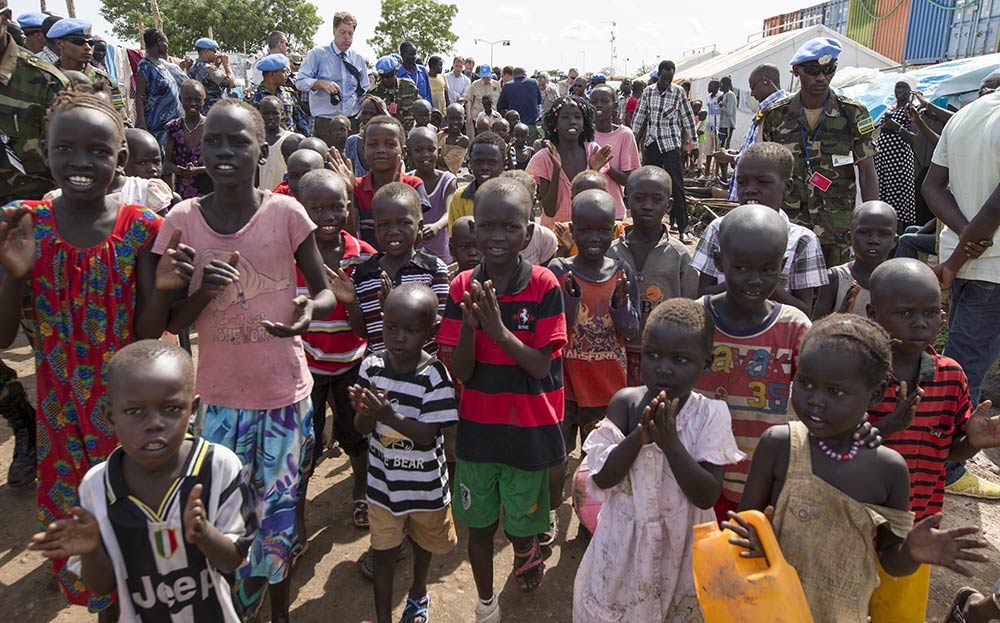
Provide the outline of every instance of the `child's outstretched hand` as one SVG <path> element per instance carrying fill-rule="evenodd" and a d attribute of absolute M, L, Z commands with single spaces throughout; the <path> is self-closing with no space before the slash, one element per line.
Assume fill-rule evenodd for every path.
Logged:
<path fill-rule="evenodd" d="M 233 251 L 226 262 L 218 259 L 213 259 L 206 264 L 203 270 L 203 276 L 200 290 L 213 298 L 223 293 L 230 285 L 239 281 L 240 275 L 237 267 L 240 257 L 239 251 Z"/>
<path fill-rule="evenodd" d="M 326 164 L 326 167 L 334 172 L 343 179 L 349 197 L 353 195 L 356 180 L 353 167 L 353 161 L 344 158 L 336 147 L 330 147 Z"/>
<path fill-rule="evenodd" d="M 180 243 L 183 233 L 181 229 L 175 229 L 162 256 L 157 263 L 155 275 L 155 287 L 161 291 L 182 290 L 188 288 L 194 272 L 195 249 Z"/>
<path fill-rule="evenodd" d="M 729 543 L 745 550 L 739 553 L 740 557 L 747 558 L 766 558 L 759 536 L 755 528 L 735 511 L 727 511 L 728 521 L 722 522 L 721 528 L 733 531 L 738 537 L 729 539 Z M 770 522 L 773 518 L 775 508 L 769 505 L 764 509 L 764 515 Z"/>
<path fill-rule="evenodd" d="M 392 280 L 386 272 L 382 270 L 380 278 L 380 287 L 378 297 L 380 308 L 384 308 L 385 301 L 394 286 Z"/>
<path fill-rule="evenodd" d="M 34 534 L 29 549 L 40 552 L 49 559 L 65 558 L 76 555 L 85 555 L 94 552 L 100 545 L 101 541 L 98 523 L 93 515 L 81 507 L 73 507 L 70 511 L 73 516 L 50 523 L 45 531 Z"/>
<path fill-rule="evenodd" d="M 350 305 L 356 301 L 356 291 L 354 283 L 348 275 L 340 268 L 334 270 L 325 266 L 326 273 L 330 287 L 337 301 L 345 305 Z"/>
<path fill-rule="evenodd" d="M 307 297 L 299 295 L 293 299 L 293 305 L 295 310 L 291 325 L 265 320 L 261 321 L 261 323 L 269 333 L 278 337 L 293 337 L 305 333 L 310 325 L 312 319 L 313 301 Z"/>
<path fill-rule="evenodd" d="M 591 152 L 588 158 L 588 167 L 592 170 L 599 171 L 609 164 L 613 158 L 613 153 L 611 145 L 605 145 Z"/>
<path fill-rule="evenodd" d="M 628 302 L 630 283 L 627 277 L 623 274 L 619 277 L 612 295 L 611 306 L 616 309 L 619 309 L 626 306 Z"/>
<path fill-rule="evenodd" d="M 369 416 L 369 414 L 365 403 L 363 399 L 363 394 L 364 388 L 359 385 L 355 384 L 348 387 L 348 397 L 353 409 L 359 414 L 363 416 Z"/>
<path fill-rule="evenodd" d="M 939 513 L 924 519 L 916 524 L 905 539 L 904 544 L 913 560 L 922 563 L 946 567 L 957 573 L 967 576 L 973 575 L 960 561 L 979 562 L 988 562 L 988 557 L 970 550 L 985 548 L 989 545 L 984 539 L 962 538 L 979 532 L 979 527 L 971 526 L 942 530 L 938 529 L 943 516 Z"/>
<path fill-rule="evenodd" d="M 880 428 L 889 436 L 907 429 L 912 424 L 915 414 L 924 394 L 923 388 L 917 387 L 916 391 L 910 392 L 905 381 L 901 381 L 897 393 L 897 401 L 895 409 L 880 422 Z"/>
<path fill-rule="evenodd" d="M 11 278 L 18 279 L 27 276 L 31 271 L 35 263 L 35 241 L 33 224 L 29 208 L 21 207 L 6 216 L 6 220 L 0 224 L 0 263 Z"/>
<path fill-rule="evenodd" d="M 549 140 L 545 140 L 544 144 L 551 162 L 553 171 L 560 170 L 561 172 L 562 166 L 561 157 L 556 147 Z"/>
<path fill-rule="evenodd" d="M 485 333 L 493 340 L 498 342 L 504 333 L 505 328 L 502 322 L 497 296 L 492 284 L 492 280 L 488 280 L 483 285 L 479 299 L 475 304 L 475 308 L 479 316 L 482 327 Z"/>
<path fill-rule="evenodd" d="M 360 400 L 364 407 L 366 413 L 378 421 L 383 422 L 392 415 L 393 412 L 391 404 L 388 399 L 388 395 L 387 391 L 376 388 L 372 389 L 366 388 L 362 388 L 360 394 Z"/>
<path fill-rule="evenodd" d="M 573 298 L 581 298 L 581 293 L 580 288 L 574 277 L 572 272 L 567 272 L 566 276 L 563 283 L 563 287 L 568 295 Z"/>
<path fill-rule="evenodd" d="M 556 235 L 560 247 L 564 248 L 568 251 L 572 249 L 574 242 L 571 230 L 568 223 L 567 223 L 557 221 L 553 223 L 553 230 Z"/>
<path fill-rule="evenodd" d="M 207 515 L 201 496 L 203 489 L 203 485 L 197 483 L 191 490 L 183 513 L 182 522 L 186 542 L 192 544 L 196 544 L 205 536 L 207 532 L 206 528 L 208 524 Z"/>
<path fill-rule="evenodd" d="M 984 400 L 974 411 L 966 425 L 966 433 L 968 442 L 973 448 L 982 449 L 1000 447 L 1000 416 L 989 417 L 989 412 L 993 403 L 989 400 Z"/>

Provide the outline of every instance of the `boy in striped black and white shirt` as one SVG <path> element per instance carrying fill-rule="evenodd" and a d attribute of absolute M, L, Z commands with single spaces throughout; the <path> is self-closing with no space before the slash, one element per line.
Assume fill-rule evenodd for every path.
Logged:
<path fill-rule="evenodd" d="M 356 412 L 355 423 L 360 433 L 370 434 L 367 488 L 371 542 L 374 553 L 374 590 L 377 622 L 388 623 L 392 617 L 392 586 L 395 563 L 405 532 L 413 545 L 414 575 L 402 619 L 427 618 L 428 598 L 426 584 L 432 554 L 447 554 L 458 543 L 450 510 L 450 495 L 441 428 L 458 422 L 457 405 L 451 380 L 445 365 L 422 349 L 435 334 L 438 323 L 438 298 L 429 287 L 421 284 L 405 283 L 388 293 L 383 306 L 383 351 L 369 355 L 361 364 L 357 384 L 350 388 L 350 398 Z"/>

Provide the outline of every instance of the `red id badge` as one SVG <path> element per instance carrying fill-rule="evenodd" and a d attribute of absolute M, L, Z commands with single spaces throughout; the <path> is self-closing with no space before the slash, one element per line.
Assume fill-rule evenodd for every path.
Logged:
<path fill-rule="evenodd" d="M 393 115 L 397 114 L 397 104 L 394 102 L 388 106 L 389 113 Z"/>
<path fill-rule="evenodd" d="M 820 190 L 824 192 L 828 190 L 832 184 L 832 181 L 818 172 L 816 172 L 809 178 L 809 183 Z"/>

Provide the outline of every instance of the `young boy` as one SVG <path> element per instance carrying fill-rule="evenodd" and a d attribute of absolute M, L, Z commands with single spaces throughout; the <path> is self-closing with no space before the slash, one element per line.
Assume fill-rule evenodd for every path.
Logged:
<path fill-rule="evenodd" d="M 300 149 L 293 152 L 287 159 L 287 174 L 286 179 L 274 188 L 274 193 L 296 197 L 299 183 L 302 177 L 307 173 L 314 170 L 323 169 L 325 165 L 323 157 L 313 150 L 309 149 Z"/>
<path fill-rule="evenodd" d="M 707 170 L 704 163 L 704 158 L 706 151 L 707 130 L 706 132 L 708 112 L 702 109 L 696 116 L 698 121 L 696 125 L 697 143 L 697 148 L 694 153 L 694 163 L 703 176 L 707 176 Z"/>
<path fill-rule="evenodd" d="M 393 578 L 396 561 L 405 536 L 409 537 L 413 550 L 413 579 L 401 620 L 412 621 L 416 616 L 429 620 L 427 582 L 432 554 L 447 554 L 458 542 L 451 516 L 449 478 L 444 459 L 442 429 L 458 422 L 457 405 L 448 371 L 442 363 L 421 348 L 433 338 L 439 321 L 437 296 L 426 286 L 408 282 L 389 293 L 384 303 L 384 332 L 388 350 L 370 355 L 362 362 L 357 384 L 350 387 L 350 398 L 356 412 L 355 422 L 359 430 L 370 435 L 367 498 L 370 505 L 371 545 L 374 551 L 374 594 L 377 623 L 388 623 L 392 620 Z"/>
<path fill-rule="evenodd" d="M 828 284 L 820 289 L 813 314 L 814 320 L 833 313 L 852 313 L 865 317 L 867 305 L 870 301 L 869 280 L 873 271 L 890 257 L 896 242 L 897 218 L 894 208 L 888 204 L 880 201 L 868 201 L 855 208 L 850 223 L 850 234 L 854 260 L 828 269 Z"/>
<path fill-rule="evenodd" d="M 828 284 L 827 270 L 818 238 L 812 231 L 791 222 L 782 208 L 784 197 L 792 188 L 793 155 L 787 148 L 776 143 L 765 142 L 752 144 L 742 155 L 735 173 L 739 204 L 760 204 L 774 209 L 788 225 L 789 235 L 781 277 L 772 299 L 776 302 L 797 307 L 807 315 L 811 314 L 817 288 Z M 692 258 L 691 266 L 700 273 L 699 290 L 700 295 L 720 293 L 724 290 L 724 277 L 713 259 L 718 250 L 718 233 L 722 220 L 721 216 L 711 222 L 701 237 Z"/>
<path fill-rule="evenodd" d="M 422 230 L 419 247 L 442 259 L 447 264 L 452 261 L 448 249 L 448 208 L 456 191 L 456 176 L 449 171 L 438 168 L 438 148 L 436 134 L 429 128 L 413 128 L 407 139 L 407 150 L 415 168 L 408 174 L 420 177 L 428 194 L 431 209 L 423 215 L 426 221 Z"/>
<path fill-rule="evenodd" d="M 788 423 L 790 417 L 789 396 L 794 362 L 800 339 L 812 324 L 799 308 L 770 301 L 778 284 L 787 246 L 788 226 L 774 209 L 761 205 L 743 205 L 728 213 L 720 225 L 715 263 L 726 277 L 724 292 L 705 296 L 702 300 L 715 321 L 715 345 L 710 369 L 698 382 L 695 389 L 708 397 L 723 400 L 729 404 L 737 445 L 748 456 L 744 461 L 727 467 L 723 483 L 723 494 L 715 508 L 719 522 L 727 519 L 727 511 L 738 508 L 754 451 L 760 438 L 770 426 Z"/>
<path fill-rule="evenodd" d="M 423 249 L 414 248 L 423 225 L 420 197 L 411 186 L 398 182 L 391 182 L 376 193 L 373 199 L 373 211 L 376 239 L 382 250 L 358 266 L 350 279 L 338 273 L 334 286 L 338 299 L 347 306 L 351 329 L 359 336 L 368 340 L 368 353 L 384 351 L 382 305 L 387 293 L 402 283 L 419 283 L 431 287 L 439 299 L 440 312 L 443 312 L 448 292 L 449 275 L 447 266 L 442 260 Z M 436 353 L 436 344 L 432 340 L 426 345 L 428 352 Z"/>
<path fill-rule="evenodd" d="M 503 113 L 504 119 L 508 122 L 508 126 L 512 129 L 518 124 L 521 123 L 521 117 L 519 112 L 515 109 L 510 109 Z"/>
<path fill-rule="evenodd" d="M 595 142 L 599 145 L 610 145 L 612 149 L 612 158 L 604 174 L 608 180 L 608 191 L 615 200 L 616 208 L 615 218 L 622 221 L 625 215 L 624 188 L 631 173 L 640 166 L 639 151 L 632 130 L 627 126 L 614 124 L 615 90 L 605 83 L 597 86 L 591 91 L 590 100 L 595 110 Z"/>
<path fill-rule="evenodd" d="M 73 517 L 57 520 L 35 535 L 29 548 L 52 558 L 72 556 L 69 566 L 95 594 L 117 593 L 121 621 L 172 620 L 239 622 L 225 576 L 242 564 L 257 530 L 246 473 L 238 457 L 228 448 L 186 435 L 189 423 L 200 404 L 194 392 L 194 369 L 190 354 L 164 341 L 144 340 L 126 346 L 113 357 L 108 367 L 106 414 L 121 444 L 106 460 L 90 469 L 79 487 L 79 506 L 72 509 Z"/>
<path fill-rule="evenodd" d="M 278 186 L 283 180 L 287 171 L 287 166 L 281 150 L 282 143 L 292 134 L 282 127 L 282 120 L 283 106 L 281 100 L 273 96 L 267 96 L 260 101 L 259 110 L 264 120 L 265 134 L 265 140 L 269 147 L 266 159 L 263 163 L 258 163 L 258 182 L 257 187 L 262 190 L 270 190 Z"/>
<path fill-rule="evenodd" d="M 559 242 L 555 233 L 547 227 L 539 227 L 532 230 L 526 243 L 520 254 L 522 258 L 533 265 L 546 266 L 556 254 L 559 247 Z M 507 170 L 499 177 L 514 179 L 526 187 L 534 199 L 537 195 L 537 183 L 533 176 L 522 170 Z"/>
<path fill-rule="evenodd" d="M 413 128 L 428 128 L 437 133 L 438 128 L 431 125 L 431 115 L 433 108 L 432 104 L 428 101 L 424 99 L 418 99 L 413 104 L 412 111 L 414 122 Z"/>
<path fill-rule="evenodd" d="M 510 129 L 511 127 L 506 119 L 497 119 L 492 122 L 490 130 L 499 135 L 503 139 L 505 143 L 509 143 L 510 137 Z"/>
<path fill-rule="evenodd" d="M 529 133 L 531 129 L 523 123 L 519 123 L 513 126 L 512 135 L 512 141 L 509 149 L 508 158 L 508 169 L 524 170 L 534 153 L 533 149 L 529 143 Z"/>
<path fill-rule="evenodd" d="M 563 413 L 561 350 L 566 341 L 566 324 L 558 282 L 548 269 L 530 265 L 518 256 L 533 225 L 529 220 L 532 198 L 524 186 L 513 180 L 488 180 L 475 195 L 474 234 L 484 262 L 454 278 L 437 342 L 454 348 L 453 369 L 464 387 L 460 413 L 456 490 L 460 503 L 454 508 L 455 518 L 469 526 L 469 555 L 478 594 L 476 622 L 499 623 L 501 610 L 493 588 L 493 540 L 503 506 L 504 531 L 514 546 L 514 580 L 521 591 L 532 591 L 543 581 L 544 565 L 536 536 L 549 528 L 547 469 L 562 463 L 566 455 L 559 426 Z"/>
<path fill-rule="evenodd" d="M 367 450 L 365 439 L 354 425 L 354 411 L 348 398 L 348 388 L 356 382 L 361 362 L 367 349 L 367 341 L 350 330 L 346 301 L 342 300 L 328 317 L 314 320 L 302 338 L 309 368 L 313 381 L 312 400 L 314 409 L 313 422 L 315 438 L 313 468 L 322 458 L 325 448 L 324 434 L 328 404 L 333 407 L 335 416 L 332 432 L 333 439 L 349 457 L 353 476 L 353 499 L 356 503 L 354 522 L 359 527 L 366 527 L 365 508 L 357 508 L 357 502 L 365 500 L 365 482 Z M 316 227 L 315 239 L 328 274 L 342 274 L 349 279 L 357 267 L 377 253 L 369 244 L 359 240 L 343 229 L 350 206 L 350 194 L 342 179 L 327 168 L 307 172 L 299 183 L 298 198 Z M 304 279 L 298 274 L 298 294 L 307 294 Z"/>
<path fill-rule="evenodd" d="M 418 177 L 403 173 L 400 168 L 406 153 L 403 127 L 395 117 L 379 115 L 373 118 L 366 124 L 362 138 L 366 160 L 371 168 L 364 176 L 356 178 L 352 216 L 348 221 L 351 231 L 357 231 L 359 238 L 381 251 L 375 235 L 372 206 L 375 193 L 384 186 L 393 182 L 400 182 L 414 188 L 417 193 L 421 213 L 432 209 L 422 180 Z"/>
<path fill-rule="evenodd" d="M 462 104 L 455 103 L 448 106 L 445 115 L 445 128 L 438 135 L 438 143 L 441 154 L 439 165 L 447 169 L 453 174 L 457 175 L 463 163 L 471 141 L 465 134 L 465 110 Z"/>
<path fill-rule="evenodd" d="M 623 260 L 605 257 L 614 237 L 615 199 L 603 190 L 587 190 L 573 198 L 571 230 L 580 252 L 570 258 L 554 258 L 548 266 L 562 286 L 568 338 L 563 354 L 564 368 L 565 414 L 561 427 L 567 454 L 576 447 L 578 431 L 581 447 L 590 433 L 605 416 L 610 399 L 627 383 L 625 343 L 636 336 L 639 324 L 637 280 Z M 561 503 L 565 464 L 550 471 L 550 522 L 553 526 L 540 544 L 549 546 L 555 539 L 555 511 Z"/>
<path fill-rule="evenodd" d="M 333 143 L 329 146 L 336 148 L 343 156 L 346 147 L 346 143 L 348 138 L 351 133 L 351 122 L 349 118 L 343 115 L 337 115 L 331 119 L 330 132 L 330 137 Z"/>
<path fill-rule="evenodd" d="M 460 216 L 473 216 L 473 198 L 478 188 L 488 180 L 498 177 L 503 173 L 506 159 L 506 144 L 501 137 L 492 132 L 481 132 L 476 135 L 469 148 L 469 170 L 473 178 L 472 182 L 457 189 L 453 197 L 448 211 L 449 229 Z"/>
<path fill-rule="evenodd" d="M 452 228 L 449 243 L 451 254 L 455 262 L 448 268 L 452 279 L 459 273 L 473 268 L 481 262 L 482 256 L 476 246 L 473 230 L 474 222 L 472 216 L 465 216 L 456 220 Z"/>
<path fill-rule="evenodd" d="M 917 522 L 942 511 L 945 491 L 945 460 L 967 460 L 979 450 L 1000 445 L 1000 433 L 987 414 L 991 403 L 985 402 L 973 411 L 965 375 L 958 363 L 937 353 L 931 344 L 942 324 L 941 293 L 937 279 L 931 267 L 917 260 L 900 258 L 886 261 L 873 270 L 870 277 L 870 302 L 867 306 L 867 316 L 882 326 L 892 339 L 892 366 L 882 403 L 868 411 L 872 425 L 877 427 L 884 440 L 883 444 L 898 451 L 906 461 L 910 474 L 910 508 Z M 924 619 L 930 580 L 929 567 L 923 564 L 919 571 L 911 576 L 896 579 L 880 572 L 881 583 L 873 596 L 870 611 L 873 623 L 921 623 Z"/>
<path fill-rule="evenodd" d="M 639 289 L 640 327 L 635 337 L 626 343 L 628 386 L 642 385 L 639 370 L 642 345 L 640 340 L 647 317 L 654 307 L 665 299 L 678 297 L 697 298 L 697 273 L 690 267 L 691 259 L 687 248 L 677 240 L 671 238 L 663 220 L 672 207 L 670 176 L 660 167 L 644 166 L 632 173 L 626 186 L 625 200 L 633 222 L 612 245 L 608 252 L 609 258 L 622 260 L 636 278 Z"/>

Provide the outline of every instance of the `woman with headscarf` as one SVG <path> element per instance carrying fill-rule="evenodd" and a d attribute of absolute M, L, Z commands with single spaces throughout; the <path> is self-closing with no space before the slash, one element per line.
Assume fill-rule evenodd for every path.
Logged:
<path fill-rule="evenodd" d="M 911 106 L 910 102 L 916 85 L 916 79 L 911 76 L 904 75 L 899 78 L 894 88 L 895 104 L 884 112 L 880 122 L 881 131 L 876 143 L 878 151 L 874 159 L 878 178 L 880 199 L 894 207 L 897 213 L 899 230 L 903 231 L 907 226 L 915 224 L 916 218 L 916 192 L 913 144 L 916 135 L 907 111 Z"/>
<path fill-rule="evenodd" d="M 166 128 L 167 123 L 174 119 L 181 118 L 183 114 L 179 98 L 179 86 L 168 60 L 167 51 L 168 40 L 162 32 L 153 28 L 147 28 L 143 35 L 146 52 L 145 56 L 139 61 L 135 75 L 135 89 L 136 125 L 154 135 L 163 149 L 167 135 Z"/>

